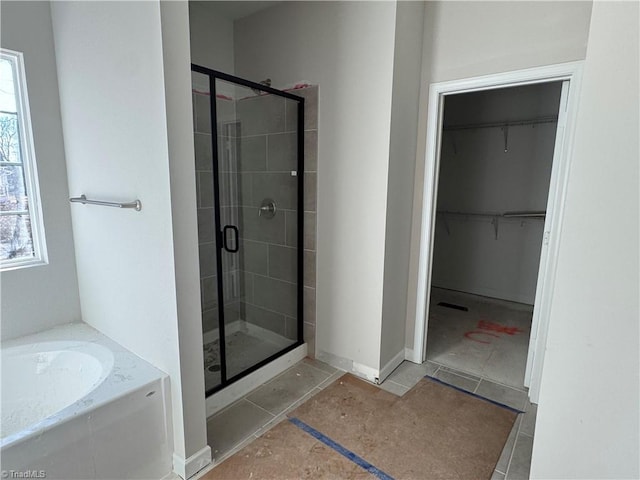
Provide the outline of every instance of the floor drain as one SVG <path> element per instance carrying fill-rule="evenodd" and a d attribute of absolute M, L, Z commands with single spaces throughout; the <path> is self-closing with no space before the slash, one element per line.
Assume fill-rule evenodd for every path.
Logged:
<path fill-rule="evenodd" d="M 220 367 L 220 366 L 216 364 L 208 367 L 207 370 L 211 372 L 219 372 L 221 368 Z"/>
<path fill-rule="evenodd" d="M 458 305 L 445 302 L 440 302 L 439 301 L 438 306 L 442 306 L 448 308 L 464 311 L 468 311 L 468 308 L 463 306 Z"/>

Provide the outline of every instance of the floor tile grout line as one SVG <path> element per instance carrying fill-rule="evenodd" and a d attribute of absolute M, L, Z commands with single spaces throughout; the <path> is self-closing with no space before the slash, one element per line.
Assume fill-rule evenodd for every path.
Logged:
<path fill-rule="evenodd" d="M 274 418 L 277 416 L 256 403 L 250 400 L 246 397 L 243 397 L 244 401 L 245 400 L 256 407 L 272 416 Z M 265 422 L 265 424 L 263 426 L 267 424 Z"/>
<path fill-rule="evenodd" d="M 480 395 L 466 389 L 444 381 L 444 380 L 434 377 L 436 376 L 425 375 L 425 378 L 428 378 L 436 382 L 454 389 L 466 394 L 490 403 L 513 412 L 517 415 L 526 413 L 525 412 L 517 408 L 511 406 L 507 404 L 482 395 Z"/>
<path fill-rule="evenodd" d="M 209 423 L 213 418 L 225 413 L 229 410 L 241 403 L 242 401 L 246 399 L 246 395 L 242 397 L 238 398 L 228 405 L 227 405 L 219 410 L 218 410 L 206 418 L 206 423 Z"/>
<path fill-rule="evenodd" d="M 510 469 L 514 453 L 515 452 L 518 440 L 518 436 L 521 424 L 521 423 L 517 426 L 515 438 L 509 455 L 509 459 L 507 463 L 507 466 L 505 474 L 505 480 Z M 516 419 L 517 423 L 518 419 Z"/>
<path fill-rule="evenodd" d="M 329 377 L 316 386 L 315 388 L 318 388 L 322 390 L 326 388 L 330 385 L 329 380 L 331 380 L 331 378 L 335 376 L 335 378 L 330 382 L 332 383 L 343 376 L 343 375 L 347 373 L 347 372 L 340 370 L 336 370 L 336 372 L 332 373 Z"/>
<path fill-rule="evenodd" d="M 316 385 L 309 390 L 301 396 L 299 397 L 294 401 L 289 404 L 275 416 L 284 415 L 286 416 L 288 411 L 297 403 L 304 399 L 308 397 L 310 398 L 309 394 L 313 392 L 317 387 Z"/>
<path fill-rule="evenodd" d="M 443 366 L 443 367 L 439 369 L 446 373 L 451 373 L 464 378 L 474 381 L 478 381 L 482 379 L 482 377 L 471 373 L 450 367 L 446 366 Z M 447 370 L 442 370 L 442 368 L 446 369 Z"/>
<path fill-rule="evenodd" d="M 377 386 L 381 388 L 383 384 L 388 383 L 392 383 L 398 386 L 406 388 L 411 389 L 417 384 L 417 382 L 412 385 L 414 386 L 409 386 L 390 379 L 388 379 L 378 385 Z"/>
<path fill-rule="evenodd" d="M 522 420 L 519 415 L 516 419 L 516 423 L 517 422 L 519 421 L 518 426 L 516 429 L 516 434 L 514 439 L 513 440 L 513 445 L 511 448 L 511 452 L 509 452 L 509 460 L 507 463 L 507 470 L 504 474 L 506 479 L 508 474 L 511 467 L 511 462 L 513 459 L 513 454 L 514 454 L 516 450 L 516 446 L 518 443 L 518 436 L 520 433 L 520 428 L 522 425 Z"/>
<path fill-rule="evenodd" d="M 518 392 L 526 394 L 528 397 L 528 391 L 525 386 L 523 389 L 501 382 L 488 377 L 484 374 L 479 376 L 472 373 L 468 372 L 444 365 L 441 366 L 448 370 L 442 370 L 445 371 L 449 371 L 458 375 L 469 379 L 474 380 L 474 378 L 470 378 L 470 376 L 477 378 L 481 380 L 514 390 Z M 435 364 L 436 362 L 431 361 Z"/>
<path fill-rule="evenodd" d="M 266 423 L 264 423 L 259 426 L 248 435 L 221 456 L 220 463 L 239 451 L 241 446 L 250 439 L 252 442 L 259 437 L 258 433 L 275 420 L 281 415 L 284 415 L 286 420 L 286 412 L 297 403 L 309 396 L 314 390 L 318 389 L 318 386 L 314 386 L 313 388 L 290 404 L 282 411 L 277 414 L 274 414 L 247 398 L 250 394 L 238 400 L 239 401 L 244 400 L 270 415 L 271 416 Z"/>
<path fill-rule="evenodd" d="M 305 357 L 301 362 L 317 371 L 328 375 L 326 379 L 323 380 L 323 382 L 327 380 L 329 378 L 337 372 L 334 372 L 330 373 L 315 366 L 310 364 L 310 363 L 304 361 L 309 357 Z M 338 371 L 337 368 L 336 371 Z"/>
<path fill-rule="evenodd" d="M 307 397 L 316 390 L 321 391 L 318 386 L 314 386 L 314 387 L 285 408 L 284 410 L 276 415 L 272 413 L 256 403 L 248 399 L 248 395 L 238 400 L 246 400 L 249 404 L 253 405 L 271 416 L 266 422 L 260 425 L 253 431 L 249 435 L 245 437 L 222 456 L 220 462 L 222 462 L 239 451 L 244 444 L 249 440 L 253 441 L 259 437 L 258 433 L 262 434 L 261 430 L 264 430 L 269 424 L 273 422 L 281 415 L 285 416 L 286 420 L 286 412 L 294 405 Z"/>
<path fill-rule="evenodd" d="M 481 379 L 476 386 L 473 393 L 476 394 L 477 394 L 477 392 L 479 388 L 481 383 L 482 383 L 483 379 Z"/>
<path fill-rule="evenodd" d="M 516 387 L 497 381 L 485 376 L 481 378 L 488 382 L 494 383 L 494 384 L 508 388 L 525 394 L 528 396 L 528 390 L 524 389 L 520 389 L 519 387 Z"/>
<path fill-rule="evenodd" d="M 407 388 L 410 390 L 418 384 L 421 379 L 425 377 L 429 373 L 422 372 L 423 374 L 410 386 L 399 382 L 392 379 L 392 374 L 388 376 L 383 383 L 377 386 L 381 387 L 382 384 L 389 382 L 399 386 Z M 440 369 L 440 364 L 435 364 L 439 366 L 431 375 L 435 377 Z M 424 363 L 419 365 L 423 365 L 427 362 L 422 362 Z M 434 363 L 436 362 L 431 362 Z M 413 364 L 416 365 L 418 364 Z"/>
<path fill-rule="evenodd" d="M 255 436 L 255 434 L 276 418 L 281 415 L 285 415 L 295 404 L 308 397 L 310 398 L 310 394 L 315 390 L 322 391 L 319 387 L 331 377 L 336 371 L 316 385 L 312 387 L 301 396 L 296 398 L 293 402 L 289 404 L 282 410 L 275 414 L 269 411 L 252 401 L 248 399 L 248 396 L 252 394 L 253 392 L 242 398 L 249 402 L 262 410 L 266 412 L 273 417 L 268 422 L 264 424 L 256 430 L 250 434 Z M 311 366 L 309 364 L 308 366 L 324 373 L 328 373 Z M 268 382 L 257 388 L 261 388 L 269 382 Z"/>
<path fill-rule="evenodd" d="M 520 407 L 511 407 L 523 413 L 526 413 L 526 405 L 529 398 L 528 391 L 524 391 L 509 385 L 497 382 L 482 375 L 478 381 L 478 383 L 472 393 L 477 394 L 478 391 L 482 382 L 484 382 L 506 388 L 525 395 L 524 404 Z M 475 379 L 467 377 L 463 374 L 460 374 L 461 371 L 457 369 L 443 365 L 441 365 L 432 376 L 438 379 L 438 374 L 441 370 L 446 373 L 450 373 L 469 380 L 473 380 Z M 437 362 L 431 362 L 439 365 Z M 478 379 L 480 377 L 474 376 Z M 487 396 L 482 398 L 488 398 Z"/>
<path fill-rule="evenodd" d="M 246 437 L 245 437 L 226 452 L 220 456 L 220 459 L 216 461 L 215 466 L 220 464 L 248 445 L 247 441 L 254 435 L 252 434 Z"/>

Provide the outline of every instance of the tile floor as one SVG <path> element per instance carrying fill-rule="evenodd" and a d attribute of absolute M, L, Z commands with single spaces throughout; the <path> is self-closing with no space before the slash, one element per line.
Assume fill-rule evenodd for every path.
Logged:
<path fill-rule="evenodd" d="M 429 361 L 419 365 L 405 361 L 381 384 L 380 388 L 399 395 L 403 395 L 411 389 L 423 376 L 428 375 L 460 388 L 520 410 L 526 412 L 518 416 L 496 467 L 493 478 L 499 480 L 503 479 L 512 480 L 528 479 L 533 442 L 533 438 L 537 406 L 529 402 L 526 389 L 515 388 Z"/>
<path fill-rule="evenodd" d="M 488 298 L 455 291 L 433 288 L 431 298 L 427 342 L 427 359 L 442 365 L 483 378 L 520 389 L 524 388 L 524 377 L 528 351 L 533 307 L 528 305 Z M 468 312 L 437 305 L 442 302 L 468 307 Z"/>
<path fill-rule="evenodd" d="M 207 435 L 216 464 L 229 457 L 270 428 L 284 419 L 286 414 L 341 376 L 344 372 L 339 371 L 323 363 L 310 359 L 306 359 L 259 387 L 233 404 L 209 418 L 207 424 Z"/>
<path fill-rule="evenodd" d="M 209 441 L 216 464 L 225 460 L 284 419 L 287 413 L 293 410 L 345 373 L 316 360 L 306 359 L 299 363 L 208 419 L 207 430 Z M 515 480 L 528 478 L 536 413 L 536 406 L 528 402 L 526 391 L 503 385 L 432 362 L 428 361 L 421 365 L 403 362 L 379 388 L 401 396 L 411 389 L 424 375 L 429 375 L 451 384 L 525 411 L 516 421 L 497 465 L 493 478 Z M 198 477 L 203 476 L 210 468 L 201 471 Z"/>

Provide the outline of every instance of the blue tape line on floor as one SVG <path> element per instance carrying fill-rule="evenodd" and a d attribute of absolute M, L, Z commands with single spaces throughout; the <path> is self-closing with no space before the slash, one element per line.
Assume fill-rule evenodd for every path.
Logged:
<path fill-rule="evenodd" d="M 391 476 L 380 470 L 365 460 L 315 429 L 297 418 L 289 418 L 289 421 L 307 433 L 331 448 L 348 459 L 355 463 L 359 466 L 377 477 L 381 480 L 395 480 Z"/>
<path fill-rule="evenodd" d="M 426 375 L 424 376 L 433 381 L 449 387 L 474 397 L 485 401 L 513 412 L 517 414 L 521 414 L 526 412 L 514 408 L 504 404 L 490 399 L 468 391 L 456 386 L 443 381 L 437 378 Z"/>

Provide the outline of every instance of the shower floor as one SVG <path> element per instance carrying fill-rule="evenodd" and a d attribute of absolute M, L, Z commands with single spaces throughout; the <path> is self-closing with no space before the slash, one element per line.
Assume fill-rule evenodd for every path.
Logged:
<path fill-rule="evenodd" d="M 294 343 L 294 341 L 265 330 L 266 334 L 262 335 L 261 328 L 252 326 L 250 330 L 244 329 L 238 330 L 226 336 L 226 356 L 227 378 L 230 378 L 244 371 L 263 360 L 275 354 Z M 221 383 L 220 344 L 217 338 L 203 345 L 204 355 L 205 389 L 210 390 Z"/>

